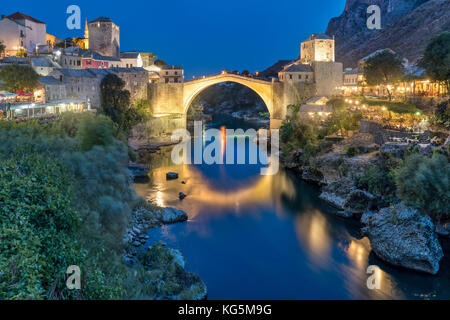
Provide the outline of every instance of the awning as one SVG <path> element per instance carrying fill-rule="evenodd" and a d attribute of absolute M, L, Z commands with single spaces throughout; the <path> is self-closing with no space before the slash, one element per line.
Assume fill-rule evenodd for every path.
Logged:
<path fill-rule="evenodd" d="M 24 92 L 25 91 L 16 91 L 16 93 L 18 96 L 27 97 L 32 96 L 32 94 Z"/>
<path fill-rule="evenodd" d="M 4 91 L 0 91 L 0 94 L 7 98 L 19 96 L 15 93 L 13 93 L 3 90 Z"/>

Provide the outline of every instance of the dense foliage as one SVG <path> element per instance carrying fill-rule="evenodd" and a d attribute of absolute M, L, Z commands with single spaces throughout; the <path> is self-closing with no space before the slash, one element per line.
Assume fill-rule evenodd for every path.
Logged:
<path fill-rule="evenodd" d="M 31 67 L 27 65 L 23 65 L 13 64 L 14 65 L 9 65 L 0 69 L 0 80 L 4 81 L 3 88 L 8 91 L 15 92 L 20 90 L 27 92 L 33 92 L 36 87 L 37 87 L 39 76 Z"/>
<path fill-rule="evenodd" d="M 430 158 L 417 154 L 412 154 L 406 159 L 404 164 L 397 169 L 395 178 L 397 189 L 397 194 L 399 198 L 405 201 L 408 205 L 430 214 L 433 218 L 438 219 L 443 216 L 450 217 L 450 165 L 446 157 L 440 154 L 435 154 Z"/>
<path fill-rule="evenodd" d="M 450 32 L 444 32 L 431 38 L 430 42 L 425 50 L 422 58 L 418 64 L 425 69 L 427 73 L 433 80 L 441 82 L 446 85 L 448 94 L 450 94 Z"/>
<path fill-rule="evenodd" d="M 0 55 L 1 57 L 4 53 L 6 49 L 6 47 L 2 41 L 0 41 Z"/>
<path fill-rule="evenodd" d="M 113 74 L 109 74 L 103 78 L 100 86 L 101 90 L 102 107 L 104 114 L 110 117 L 119 127 L 123 131 L 128 132 L 132 126 L 146 119 L 151 113 L 149 103 L 142 101 L 138 101 L 137 108 L 132 106 L 130 100 L 130 92 L 124 89 L 125 83 L 121 78 Z"/>
<path fill-rule="evenodd" d="M 381 85 L 386 86 L 389 97 L 389 102 L 392 98 L 392 93 L 390 89 L 389 90 L 389 85 L 394 85 L 399 82 L 402 78 L 404 74 L 404 68 L 402 64 L 402 61 L 398 55 L 387 50 L 385 50 L 373 56 L 368 59 L 367 60 L 364 67 L 364 74 L 366 81 L 368 85 Z"/>
<path fill-rule="evenodd" d="M 117 126 L 105 116 L 86 114 L 65 114 L 61 120 L 46 125 L 30 122 L 16 124 L 12 122 L 0 122 L 0 169 L 1 201 L 7 204 L 0 209 L 1 220 L 0 285 L 0 298 L 41 298 L 45 299 L 66 298 L 102 299 L 121 298 L 126 294 L 122 284 L 124 278 L 128 277 L 128 270 L 121 259 L 124 246 L 122 239 L 136 197 L 126 168 L 127 152 L 126 146 L 116 138 Z M 82 290 L 73 296 L 65 291 L 64 271 L 72 264 L 80 266 L 82 270 Z"/>
<path fill-rule="evenodd" d="M 362 103 L 371 106 L 379 107 L 381 108 L 382 106 L 386 107 L 389 111 L 400 114 L 415 114 L 416 112 L 420 112 L 421 110 L 417 108 L 417 106 L 407 101 L 398 101 L 392 102 L 394 101 L 378 100 L 368 99 L 364 99 L 363 98 Z"/>

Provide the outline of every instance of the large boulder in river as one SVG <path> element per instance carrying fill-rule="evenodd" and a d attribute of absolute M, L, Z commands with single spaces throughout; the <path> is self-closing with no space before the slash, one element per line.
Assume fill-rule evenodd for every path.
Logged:
<path fill-rule="evenodd" d="M 372 248 L 378 257 L 394 265 L 428 273 L 435 274 L 439 271 L 439 262 L 443 257 L 443 252 L 435 232 L 435 228 L 433 223 L 429 217 L 415 209 L 410 208 L 401 203 L 394 206 L 382 209 L 378 212 L 368 212 L 363 215 L 361 221 L 366 225 L 362 230 L 365 235 L 369 237 Z"/>
<path fill-rule="evenodd" d="M 187 220 L 188 220 L 188 216 L 184 211 L 180 210 L 171 207 L 167 207 L 162 209 L 159 219 L 161 223 L 166 224 L 170 224 L 179 222 L 183 222 Z"/>

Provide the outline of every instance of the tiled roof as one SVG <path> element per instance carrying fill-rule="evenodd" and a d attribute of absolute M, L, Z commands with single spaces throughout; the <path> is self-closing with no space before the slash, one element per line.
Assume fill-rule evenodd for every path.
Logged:
<path fill-rule="evenodd" d="M 54 62 L 49 59 L 40 57 L 32 57 L 31 60 L 32 65 L 36 67 L 51 67 L 58 68 L 61 67 Z"/>
<path fill-rule="evenodd" d="M 142 67 L 125 68 L 119 67 L 114 67 L 106 70 L 112 70 L 114 72 L 126 73 L 143 72 L 148 72 Z"/>
<path fill-rule="evenodd" d="M 321 34 L 312 34 L 310 38 L 308 40 L 320 39 L 323 40 L 333 40 L 333 38 L 324 33 L 319 33 Z"/>
<path fill-rule="evenodd" d="M 89 71 L 89 69 L 70 69 L 65 68 L 61 69 L 58 69 L 58 71 L 62 73 L 64 76 L 71 77 L 86 77 L 93 78 L 97 76 Z"/>
<path fill-rule="evenodd" d="M 352 69 L 346 70 L 345 69 L 344 74 L 358 74 L 358 68 L 354 68 Z"/>
<path fill-rule="evenodd" d="M 166 70 L 182 70 L 183 68 L 183 66 L 177 65 L 165 65 L 161 66 L 161 69 Z"/>
<path fill-rule="evenodd" d="M 28 20 L 36 23 L 45 24 L 45 23 L 38 20 L 32 17 L 27 15 L 20 12 L 16 12 L 6 17 L 12 20 Z"/>
<path fill-rule="evenodd" d="M 80 54 L 85 58 L 91 58 L 95 60 L 106 61 L 115 61 L 119 62 L 120 60 L 119 58 L 108 56 L 104 56 L 94 51 L 88 50 Z"/>
<path fill-rule="evenodd" d="M 283 72 L 313 72 L 311 66 L 304 64 L 293 64 L 289 66 L 285 69 L 281 71 Z"/>
<path fill-rule="evenodd" d="M 372 57 L 376 56 L 376 55 L 385 51 L 388 51 L 394 54 L 395 54 L 395 51 L 391 50 L 393 49 L 386 48 L 384 49 L 379 49 L 372 53 L 368 55 L 361 59 L 359 60 L 364 61 L 365 61 Z"/>
<path fill-rule="evenodd" d="M 89 22 L 89 23 L 98 22 L 112 22 L 111 18 L 107 17 L 99 17 L 95 19 Z"/>
<path fill-rule="evenodd" d="M 62 83 L 55 78 L 50 76 L 41 76 L 40 78 L 39 76 L 39 81 L 44 84 L 49 85 L 61 85 Z"/>
<path fill-rule="evenodd" d="M 120 53 L 120 57 L 124 59 L 134 59 L 138 58 L 138 57 L 140 53 L 138 52 L 122 52 L 124 53 Z"/>

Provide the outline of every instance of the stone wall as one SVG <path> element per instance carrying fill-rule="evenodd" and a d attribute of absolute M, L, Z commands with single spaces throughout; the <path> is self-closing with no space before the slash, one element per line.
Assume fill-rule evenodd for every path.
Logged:
<path fill-rule="evenodd" d="M 340 88 L 343 84 L 343 64 L 338 62 L 313 62 L 313 68 L 315 73 L 316 91 L 316 95 L 330 97 L 338 92 L 338 88 Z"/>
<path fill-rule="evenodd" d="M 174 114 L 184 114 L 183 95 L 183 83 L 148 83 L 148 98 L 151 102 L 153 108 L 153 112 L 155 115 Z"/>
<path fill-rule="evenodd" d="M 427 132 L 420 134 L 408 132 L 401 132 L 392 130 L 384 129 L 381 124 L 373 121 L 365 120 L 360 120 L 360 133 L 368 133 L 372 134 L 374 138 L 374 142 L 379 145 L 386 143 L 384 142 L 389 142 L 391 138 L 407 138 L 412 139 L 417 135 L 420 142 L 424 142 L 430 138 L 430 134 L 431 133 Z"/>
<path fill-rule="evenodd" d="M 283 101 L 279 103 L 284 107 L 285 112 L 288 105 L 295 105 L 300 104 L 305 102 L 305 100 L 314 96 L 316 92 L 316 84 L 308 84 L 298 83 L 294 84 L 286 83 L 282 83 L 283 87 L 279 89 L 283 91 L 277 93 L 283 97 Z M 284 112 L 284 117 L 286 114 Z M 275 97 L 275 90 L 274 95 Z"/>

